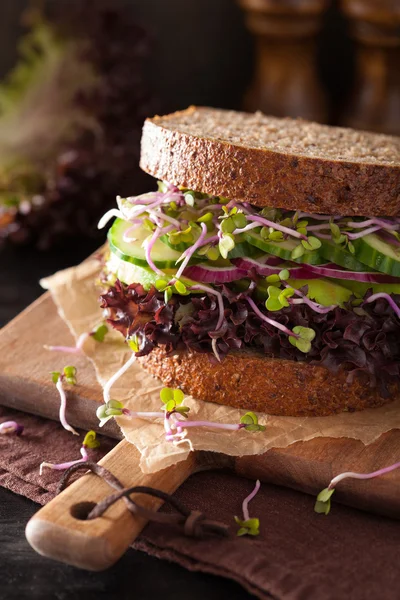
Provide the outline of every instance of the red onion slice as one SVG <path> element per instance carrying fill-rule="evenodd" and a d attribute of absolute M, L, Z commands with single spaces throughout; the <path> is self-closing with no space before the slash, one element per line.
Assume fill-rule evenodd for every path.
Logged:
<path fill-rule="evenodd" d="M 245 271 L 248 273 L 253 269 L 260 275 L 266 277 L 275 274 L 279 274 L 282 270 L 287 268 L 290 273 L 290 277 L 294 279 L 315 279 L 320 277 L 320 275 L 313 274 L 305 268 L 306 265 L 298 265 L 294 263 L 295 266 L 291 267 L 291 263 L 286 263 L 281 259 L 279 259 L 279 267 L 266 264 L 256 260 L 247 258 L 237 258 L 232 260 L 236 267 Z"/>
<path fill-rule="evenodd" d="M 400 279 L 383 273 L 373 272 L 363 272 L 351 271 L 343 269 L 334 264 L 330 264 L 326 265 L 303 265 L 304 269 L 310 273 L 319 277 L 327 277 L 335 279 L 342 279 L 356 281 L 362 283 L 372 283 L 381 284 L 400 283 Z M 292 270 L 289 270 L 292 277 Z"/>
<path fill-rule="evenodd" d="M 299 266 L 289 266 L 294 263 L 285 263 L 281 262 L 280 268 L 270 266 L 250 258 L 238 258 L 232 260 L 236 267 L 244 270 L 248 272 L 254 268 L 258 274 L 262 276 L 268 276 L 274 274 L 278 274 L 282 269 L 287 268 L 292 279 L 314 279 L 324 277 L 356 281 L 362 283 L 372 283 L 381 284 L 400 283 L 400 278 L 394 277 L 383 273 L 373 272 L 359 272 L 343 269 L 332 263 L 321 265 L 315 265 L 303 264 Z"/>

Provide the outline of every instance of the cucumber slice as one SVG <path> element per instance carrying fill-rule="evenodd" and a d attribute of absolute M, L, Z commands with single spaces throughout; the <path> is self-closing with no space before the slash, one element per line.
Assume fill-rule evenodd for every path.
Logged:
<path fill-rule="evenodd" d="M 246 242 L 241 242 L 236 244 L 234 248 L 228 253 L 228 259 L 238 258 L 242 258 L 242 257 L 246 258 L 254 256 L 255 254 L 259 254 L 256 247 Z"/>
<path fill-rule="evenodd" d="M 145 255 L 145 251 L 142 245 L 144 241 L 150 235 L 150 232 L 139 226 L 128 235 L 136 238 L 135 242 L 125 242 L 123 238 L 124 233 L 133 225 L 121 219 L 116 219 L 108 233 L 108 239 L 111 252 L 115 254 L 121 259 L 139 266 L 148 267 Z M 181 253 L 169 247 L 158 239 L 154 245 L 151 252 L 151 257 L 155 265 L 161 269 L 175 268 L 177 259 L 181 256 Z"/>
<path fill-rule="evenodd" d="M 135 283 L 141 283 L 145 289 L 148 290 L 154 285 L 156 281 L 160 279 L 160 275 L 156 274 L 150 267 L 143 267 L 124 260 L 120 258 L 114 253 L 110 253 L 110 257 L 106 264 L 106 266 L 109 272 L 122 282 L 129 285 Z M 181 281 L 188 287 L 197 283 L 185 277 L 181 277 L 180 281 Z M 164 271 L 166 276 L 173 279 L 176 273 L 176 269 L 167 269 Z"/>
<path fill-rule="evenodd" d="M 353 241 L 356 257 L 363 263 L 380 272 L 395 276 L 400 277 L 400 248 L 395 247 L 375 234 L 370 234 Z"/>
<path fill-rule="evenodd" d="M 179 252 L 180 254 L 184 252 L 189 246 L 190 245 L 184 242 L 180 242 L 176 244 L 175 245 L 171 243 L 168 235 L 167 234 L 160 237 L 160 241 L 167 245 L 170 248 Z"/>
<path fill-rule="evenodd" d="M 239 241 L 231 251 L 229 252 L 228 257 L 229 259 L 233 258 L 250 257 L 257 253 L 256 248 L 244 241 Z M 169 247 L 182 253 L 191 245 L 181 242 L 176 245 L 171 244 L 168 234 L 163 236 L 159 239 Z M 200 260 L 207 260 L 206 256 L 200 256 L 196 252 L 194 256 Z M 208 236 L 212 238 L 212 235 Z"/>
<path fill-rule="evenodd" d="M 285 260 L 289 260 L 293 261 L 291 254 L 294 248 L 298 245 L 298 241 L 292 239 L 288 239 L 280 242 L 269 240 L 265 240 L 258 234 L 257 234 L 250 231 L 243 234 L 247 242 L 266 253 L 278 256 Z M 307 252 L 293 262 L 302 263 L 315 265 L 322 264 L 327 261 L 322 259 L 321 254 L 315 250 L 311 252 Z"/>
<path fill-rule="evenodd" d="M 356 250 L 354 255 L 344 248 L 329 240 L 321 240 L 321 247 L 319 251 L 326 261 L 328 261 L 347 269 L 351 271 L 357 271 L 359 272 L 368 271 L 365 266 L 366 263 L 361 262 L 361 258 L 359 261 L 359 256 Z"/>
<path fill-rule="evenodd" d="M 122 282 L 129 285 L 133 283 L 140 283 L 147 290 L 161 277 L 148 267 L 143 267 L 124 260 L 120 258 L 115 254 L 111 252 L 110 257 L 106 264 L 107 270 Z M 172 274 L 177 271 L 171 270 Z"/>

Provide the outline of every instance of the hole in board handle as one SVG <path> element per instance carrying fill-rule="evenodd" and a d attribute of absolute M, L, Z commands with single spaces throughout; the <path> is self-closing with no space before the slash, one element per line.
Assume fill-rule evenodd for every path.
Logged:
<path fill-rule="evenodd" d="M 93 502 L 85 501 L 86 502 L 81 502 L 73 505 L 70 510 L 70 514 L 75 518 L 79 520 L 86 520 L 88 515 L 91 511 L 97 504 Z"/>

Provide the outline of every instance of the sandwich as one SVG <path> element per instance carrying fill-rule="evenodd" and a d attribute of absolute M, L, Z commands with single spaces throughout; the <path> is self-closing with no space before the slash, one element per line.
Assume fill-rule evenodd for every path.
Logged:
<path fill-rule="evenodd" d="M 399 397 L 400 367 L 400 138 L 320 125 L 310 122 L 192 106 L 185 111 L 146 120 L 142 134 L 140 167 L 158 180 L 158 189 L 140 196 L 117 198 L 117 207 L 106 213 L 98 225 L 103 228 L 114 216 L 103 261 L 101 306 L 106 320 L 124 336 L 143 368 L 170 386 L 177 387 L 199 399 L 281 416 L 320 416 L 375 407 Z"/>

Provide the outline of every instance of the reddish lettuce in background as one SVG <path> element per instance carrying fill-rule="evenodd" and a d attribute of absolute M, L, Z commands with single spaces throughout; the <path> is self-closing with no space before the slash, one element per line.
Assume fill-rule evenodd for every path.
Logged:
<path fill-rule="evenodd" d="M 245 294 L 250 294 L 259 308 L 265 312 L 265 305 L 254 298 L 254 282 L 246 292 L 236 293 L 226 286 L 214 286 L 224 294 L 224 323 L 218 334 L 214 333 L 219 316 L 219 312 L 215 296 L 207 294 L 196 296 L 175 296 L 165 305 L 164 295 L 153 287 L 147 292 L 141 284 L 125 285 L 118 281 L 101 298 L 101 307 L 109 309 L 108 322 L 126 338 L 137 336 L 139 343 L 138 356 L 147 355 L 156 346 L 163 345 L 168 352 L 185 348 L 200 352 L 210 353 L 210 359 L 215 360 L 211 346 L 213 337 L 217 337 L 217 348 L 221 357 L 234 350 L 247 349 L 261 352 L 270 357 L 300 361 L 323 366 L 334 372 L 342 368 L 348 372 L 348 382 L 352 381 L 354 377 L 361 377 L 367 386 L 378 387 L 382 397 L 390 397 L 392 386 L 400 384 L 400 323 L 386 300 L 379 299 L 354 311 L 352 306 L 337 308 L 326 314 L 318 314 L 306 305 L 291 306 L 267 314 L 291 329 L 295 326 L 311 327 L 316 334 L 310 351 L 305 355 L 289 342 L 288 336 L 260 319 L 244 299 Z M 398 304 L 400 297 L 393 296 Z"/>
<path fill-rule="evenodd" d="M 78 2 L 60 0 L 47 4 L 46 15 L 31 13 L 27 18 L 29 30 L 20 43 L 20 60 L 0 89 L 0 238 L 18 242 L 34 241 L 44 249 L 70 236 L 95 235 L 98 218 L 114 202 L 115 194 L 137 193 L 144 190 L 147 179 L 138 166 L 141 129 L 145 117 L 154 112 L 143 78 L 144 61 L 148 53 L 148 39 L 142 28 L 135 23 L 132 9 L 121 0 L 82 0 Z"/>

